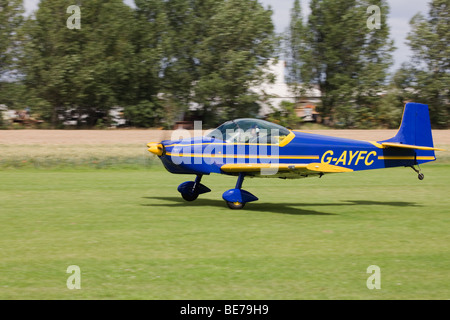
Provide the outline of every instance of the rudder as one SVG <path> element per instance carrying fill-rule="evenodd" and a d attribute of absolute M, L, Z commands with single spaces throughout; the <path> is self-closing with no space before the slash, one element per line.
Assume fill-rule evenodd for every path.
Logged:
<path fill-rule="evenodd" d="M 433 142 L 429 112 L 428 105 L 417 103 L 406 103 L 401 124 L 396 136 L 383 142 L 392 142 L 404 144 L 417 146 L 434 147 Z"/>

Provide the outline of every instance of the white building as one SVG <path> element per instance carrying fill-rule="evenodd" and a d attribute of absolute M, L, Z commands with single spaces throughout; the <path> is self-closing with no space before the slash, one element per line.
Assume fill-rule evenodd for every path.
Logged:
<path fill-rule="evenodd" d="M 267 71 L 275 76 L 275 80 L 272 84 L 267 81 L 251 87 L 251 91 L 262 97 L 268 97 L 258 102 L 261 107 L 258 116 L 261 118 L 265 118 L 268 114 L 272 113 L 274 108 L 278 109 L 282 101 L 287 101 L 292 103 L 296 103 L 296 110 L 297 116 L 301 118 L 305 121 L 314 121 L 313 115 L 316 114 L 315 107 L 320 101 L 321 94 L 319 89 L 316 87 L 306 91 L 304 96 L 299 99 L 295 95 L 286 81 L 286 64 L 284 60 L 279 60 L 274 64 L 275 60 L 269 61 Z M 189 110 L 194 111 L 198 110 L 202 107 L 197 103 L 191 102 L 189 105 Z M 184 114 L 180 115 L 180 120 L 184 117 Z M 184 122 L 184 121 L 179 121 L 179 123 Z"/>
<path fill-rule="evenodd" d="M 268 71 L 274 75 L 275 79 L 274 83 L 270 83 L 266 82 L 252 88 L 252 91 L 260 95 L 266 95 L 270 97 L 265 101 L 260 101 L 261 108 L 259 116 L 264 117 L 273 111 L 272 107 L 275 108 L 279 108 L 282 101 L 287 101 L 293 103 L 298 103 L 297 108 L 297 112 L 300 117 L 304 117 L 304 110 L 308 109 L 310 110 L 318 104 L 320 100 L 321 94 L 320 90 L 316 87 L 306 91 L 305 95 L 299 102 L 296 96 L 286 81 L 286 64 L 284 60 L 280 60 L 274 64 L 273 61 L 269 62 L 269 66 Z"/>

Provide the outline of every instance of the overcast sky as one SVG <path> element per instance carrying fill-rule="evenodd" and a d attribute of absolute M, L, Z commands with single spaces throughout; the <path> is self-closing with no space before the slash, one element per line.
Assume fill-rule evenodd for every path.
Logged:
<path fill-rule="evenodd" d="M 391 29 L 391 37 L 394 39 L 397 49 L 394 53 L 395 64 L 392 69 L 394 70 L 398 69 L 401 63 L 409 60 L 410 52 L 409 48 L 405 43 L 406 35 L 410 30 L 409 21 L 416 13 L 420 12 L 426 15 L 428 12 L 428 6 L 429 0 L 388 0 L 390 11 L 388 18 L 388 23 Z M 266 7 L 270 5 L 274 12 L 273 19 L 276 28 L 276 32 L 280 33 L 285 31 L 289 23 L 290 17 L 290 11 L 295 0 L 258 0 Z M 28 14 L 37 9 L 38 0 L 24 0 L 26 11 Z M 305 16 L 309 14 L 309 0 L 301 0 L 302 9 Z M 125 3 L 132 5 L 135 2 L 132 0 L 124 0 Z"/>

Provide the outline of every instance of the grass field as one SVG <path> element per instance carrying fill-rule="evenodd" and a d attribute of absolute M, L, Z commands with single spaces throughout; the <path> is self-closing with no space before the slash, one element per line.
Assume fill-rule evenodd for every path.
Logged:
<path fill-rule="evenodd" d="M 258 196 L 260 201 L 248 204 L 243 211 L 229 211 L 221 197 L 223 192 L 234 187 L 235 178 L 215 175 L 204 178 L 203 183 L 213 190 L 192 203 L 185 203 L 176 190 L 177 186 L 192 177 L 171 175 L 158 165 L 135 162 L 122 166 L 109 162 L 97 169 L 103 158 L 95 156 L 88 159 L 89 164 L 83 165 L 77 162 L 59 168 L 52 165 L 45 169 L 51 155 L 37 164 L 28 162 L 39 157 L 19 159 L 23 164 L 11 165 L 11 160 L 6 159 L 0 172 L 0 299 L 450 299 L 450 209 L 450 164 L 446 162 L 424 165 L 425 180 L 420 181 L 411 169 L 403 168 L 330 175 L 321 178 L 299 180 L 247 179 L 243 188 Z M 381 290 L 369 290 L 365 284 L 368 278 L 367 267 L 377 264 L 381 271 Z M 81 290 L 69 290 L 66 285 L 69 265 L 78 265 L 81 270 Z M 139 152 L 136 159 L 142 159 Z"/>

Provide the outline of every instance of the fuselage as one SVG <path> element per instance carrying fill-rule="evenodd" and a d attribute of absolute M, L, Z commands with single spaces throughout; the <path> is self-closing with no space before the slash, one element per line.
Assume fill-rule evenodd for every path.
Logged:
<path fill-rule="evenodd" d="M 197 174 L 224 173 L 220 168 L 226 164 L 247 163 L 268 164 L 299 164 L 322 163 L 358 171 L 403 166 L 411 166 L 435 160 L 434 151 L 421 151 L 419 156 L 413 149 L 385 148 L 377 141 L 366 141 L 334 137 L 290 130 L 290 134 L 280 141 L 275 143 L 271 142 L 263 143 L 245 143 L 229 142 L 208 137 L 203 137 L 174 141 L 167 140 L 162 142 L 166 151 L 160 158 L 168 171 L 172 173 L 185 174 Z"/>

